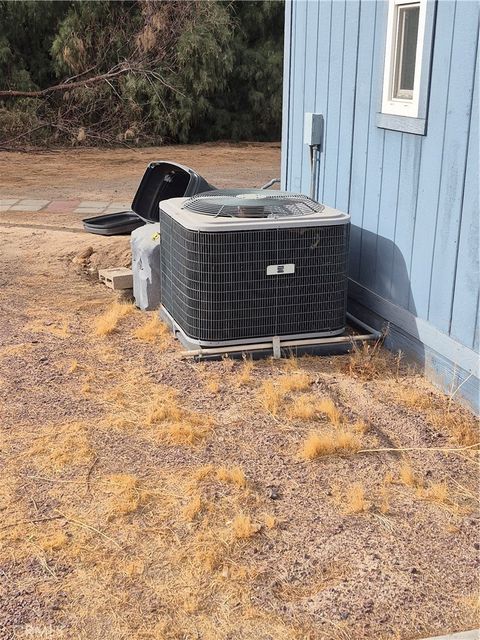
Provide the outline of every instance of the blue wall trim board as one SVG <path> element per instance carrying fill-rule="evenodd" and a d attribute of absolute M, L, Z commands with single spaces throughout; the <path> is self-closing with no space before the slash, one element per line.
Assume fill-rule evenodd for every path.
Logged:
<path fill-rule="evenodd" d="M 422 123 L 404 123 L 396 130 L 385 128 L 387 121 L 378 114 L 381 98 L 388 3 L 384 0 L 286 0 L 283 138 L 282 142 L 282 188 L 309 193 L 310 172 L 308 148 L 303 144 L 303 127 L 305 111 L 323 113 L 326 122 L 317 198 L 322 202 L 349 212 L 352 219 L 350 264 L 351 304 L 392 323 L 392 337 L 386 341 L 390 345 L 411 344 L 409 351 L 425 366 L 426 373 L 449 390 L 454 376 L 467 376 L 459 391 L 478 411 L 479 329 L 479 109 L 478 90 L 479 60 L 478 42 L 480 9 L 477 0 L 430 0 L 431 38 L 427 45 L 429 81 Z"/>

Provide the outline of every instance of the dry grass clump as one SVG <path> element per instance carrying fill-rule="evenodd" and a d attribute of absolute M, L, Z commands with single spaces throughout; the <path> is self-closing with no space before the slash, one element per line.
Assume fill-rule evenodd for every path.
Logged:
<path fill-rule="evenodd" d="M 326 433 L 322 433 L 314 431 L 310 433 L 302 445 L 300 453 L 300 457 L 305 460 L 311 460 L 325 455 L 354 453 L 361 448 L 361 444 L 357 435 L 349 431 L 340 429 L 336 429 Z"/>
<path fill-rule="evenodd" d="M 290 353 L 289 353 L 288 357 L 284 359 L 284 367 L 286 371 L 297 371 L 299 368 L 299 364 L 297 356 L 292 352 Z"/>
<path fill-rule="evenodd" d="M 109 335 L 115 331 L 121 319 L 130 314 L 135 310 L 132 304 L 128 304 L 115 302 L 100 316 L 94 321 L 94 333 L 98 336 L 104 336 Z"/>
<path fill-rule="evenodd" d="M 219 379 L 214 378 L 212 379 L 207 381 L 205 385 L 205 389 L 210 393 L 214 394 L 218 394 L 221 388 L 221 384 Z"/>
<path fill-rule="evenodd" d="M 285 394 L 279 387 L 275 386 L 273 382 L 269 381 L 265 381 L 262 385 L 259 393 L 259 397 L 261 405 L 265 410 L 275 416 L 278 414 L 282 402 Z"/>
<path fill-rule="evenodd" d="M 106 490 L 109 495 L 108 506 L 108 519 L 112 520 L 117 517 L 128 515 L 133 513 L 148 502 L 152 494 L 148 491 L 142 488 L 138 479 L 134 476 L 130 474 L 119 474 L 108 477 L 106 483 Z"/>
<path fill-rule="evenodd" d="M 419 486 L 420 481 L 415 474 L 412 467 L 410 463 L 406 461 L 404 461 L 401 466 L 399 470 L 399 474 L 401 482 L 406 486 L 415 487 Z"/>
<path fill-rule="evenodd" d="M 42 550 L 49 552 L 56 551 L 60 549 L 66 545 L 68 541 L 67 535 L 62 531 L 56 531 L 55 533 L 46 536 L 39 540 L 37 544 L 39 545 Z"/>
<path fill-rule="evenodd" d="M 237 466 L 231 468 L 221 467 L 217 469 L 216 475 L 216 479 L 220 481 L 229 483 L 234 484 L 241 488 L 246 488 L 246 479 L 245 474 L 242 468 Z"/>
<path fill-rule="evenodd" d="M 252 380 L 252 373 L 254 366 L 253 360 L 249 358 L 245 358 L 241 367 L 240 371 L 236 377 L 236 382 L 238 386 L 246 386 L 250 384 Z"/>
<path fill-rule="evenodd" d="M 480 428 L 478 419 L 470 411 L 451 401 L 449 397 L 436 392 L 431 389 L 420 390 L 402 385 L 396 385 L 393 390 L 395 398 L 408 408 L 423 413 L 428 423 L 437 429 L 445 431 L 459 444 L 465 446 L 470 446 L 480 443 Z"/>
<path fill-rule="evenodd" d="M 168 328 L 160 319 L 157 314 L 146 320 L 144 324 L 134 330 L 134 337 L 145 342 L 155 343 L 164 341 L 162 340 L 168 336 L 169 332 Z"/>
<path fill-rule="evenodd" d="M 259 525 L 254 525 L 249 515 L 239 514 L 234 519 L 232 523 L 232 531 L 235 538 L 240 539 L 246 539 L 251 537 L 259 531 Z"/>
<path fill-rule="evenodd" d="M 319 412 L 325 414 L 333 425 L 338 427 L 341 422 L 341 413 L 330 398 L 324 398 L 318 403 L 317 407 Z"/>
<path fill-rule="evenodd" d="M 281 376 L 278 381 L 279 389 L 285 394 L 295 391 L 303 391 L 309 388 L 311 384 L 311 380 L 309 375 L 304 372 L 293 372 L 293 373 L 286 375 Z"/>
<path fill-rule="evenodd" d="M 191 416 L 181 421 L 168 424 L 160 435 L 167 443 L 175 445 L 193 445 L 198 443 L 206 438 L 213 428 L 213 424 L 209 418 L 205 419 L 199 417 Z"/>
<path fill-rule="evenodd" d="M 67 373 L 71 374 L 75 372 L 78 369 L 79 365 L 78 361 L 75 359 L 73 360 L 72 360 L 71 364 L 67 371 Z"/>
<path fill-rule="evenodd" d="M 418 491 L 418 496 L 425 500 L 443 505 L 449 502 L 449 494 L 448 485 L 444 482 L 437 483 L 433 483 L 425 488 L 420 488 Z"/>
<path fill-rule="evenodd" d="M 361 483 L 354 483 L 348 487 L 345 493 L 345 507 L 344 512 L 346 515 L 362 513 L 368 511 L 371 505 L 365 498 L 365 489 Z"/>
<path fill-rule="evenodd" d="M 270 413 L 276 417 L 284 400 L 287 395 L 292 392 L 302 391 L 308 389 L 311 384 L 311 380 L 307 373 L 301 372 L 298 372 L 287 375 L 280 376 L 277 381 L 265 381 L 262 385 L 259 394 L 259 398 L 261 406 Z"/>
<path fill-rule="evenodd" d="M 364 420 L 360 419 L 359 419 L 352 425 L 352 429 L 357 433 L 360 435 L 365 435 L 368 431 L 368 425 Z"/>
<path fill-rule="evenodd" d="M 277 519 L 271 514 L 265 514 L 264 521 L 265 525 L 268 529 L 272 529 L 276 527 L 277 525 Z"/>
<path fill-rule="evenodd" d="M 383 338 L 379 338 L 375 343 L 364 342 L 359 345 L 354 342 L 346 367 L 347 373 L 352 376 L 368 380 L 389 376 L 392 372 L 392 357 L 382 346 Z"/>
<path fill-rule="evenodd" d="M 72 422 L 62 425 L 55 425 L 45 430 L 45 434 L 35 440 L 34 444 L 24 453 L 34 464 L 40 468 L 52 470 L 60 470 L 68 466 L 76 466 L 85 464 L 93 459 L 94 453 L 89 439 L 87 426 L 78 422 Z"/>
<path fill-rule="evenodd" d="M 121 383 L 112 391 L 106 394 L 105 398 L 109 405 L 113 405 L 115 412 L 106 416 L 103 421 L 104 426 L 112 428 L 149 428 L 144 434 L 168 444 L 179 445 L 190 445 L 198 443 L 210 433 L 214 425 L 214 421 L 210 416 L 188 410 L 179 403 L 178 399 L 179 393 L 176 389 L 162 385 L 156 385 L 144 379 L 135 372 L 129 372 Z"/>
<path fill-rule="evenodd" d="M 190 501 L 183 509 L 183 516 L 187 521 L 192 522 L 198 516 L 202 509 L 203 503 L 200 495 L 195 495 Z"/>
<path fill-rule="evenodd" d="M 317 398 L 312 394 L 302 394 L 293 400 L 291 404 L 287 409 L 287 416 L 289 419 L 312 420 L 317 415 Z"/>
<path fill-rule="evenodd" d="M 178 395 L 178 391 L 171 388 L 162 388 L 161 390 L 157 391 L 147 411 L 146 419 L 147 425 L 153 425 L 168 421 L 180 421 L 184 416 L 184 411 L 177 401 Z"/>

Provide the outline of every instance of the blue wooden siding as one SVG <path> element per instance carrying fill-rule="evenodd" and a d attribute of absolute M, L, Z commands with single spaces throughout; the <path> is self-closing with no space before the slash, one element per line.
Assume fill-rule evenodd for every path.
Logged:
<path fill-rule="evenodd" d="M 437 3 L 426 135 L 422 136 L 378 128 L 375 121 L 380 106 L 388 3 L 383 0 L 289 0 L 286 5 L 284 112 L 282 151 L 282 181 L 285 188 L 309 193 L 310 173 L 308 149 L 303 143 L 303 120 L 306 110 L 325 114 L 325 135 L 317 197 L 320 201 L 351 213 L 352 221 L 350 273 L 353 295 L 362 296 L 366 290 L 375 296 L 376 306 L 388 309 L 416 331 L 418 340 L 431 340 L 427 346 L 442 356 L 456 352 L 457 366 L 478 378 L 478 359 L 474 357 L 479 342 L 479 247 L 478 50 L 479 6 L 476 0 L 441 0 Z"/>

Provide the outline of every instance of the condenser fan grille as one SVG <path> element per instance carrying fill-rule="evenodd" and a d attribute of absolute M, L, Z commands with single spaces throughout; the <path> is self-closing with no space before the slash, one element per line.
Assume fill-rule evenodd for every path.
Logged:
<path fill-rule="evenodd" d="M 183 208 L 194 212 L 212 216 L 254 218 L 289 217 L 309 215 L 323 211 L 323 205 L 301 194 L 294 194 L 287 192 L 278 191 L 270 193 L 260 189 L 254 190 L 231 189 L 229 190 L 217 190 L 213 193 L 209 192 L 194 196 L 184 203 Z"/>

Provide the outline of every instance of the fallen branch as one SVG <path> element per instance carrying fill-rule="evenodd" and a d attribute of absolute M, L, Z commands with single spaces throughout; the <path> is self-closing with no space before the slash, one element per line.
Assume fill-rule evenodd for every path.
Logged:
<path fill-rule="evenodd" d="M 0 98 L 5 97 L 27 97 L 38 98 L 45 97 L 52 93 L 59 91 L 66 91 L 80 87 L 84 87 L 111 79 L 134 70 L 131 65 L 120 65 L 119 67 L 115 67 L 106 73 L 91 77 L 86 79 L 73 82 L 65 82 L 41 90 L 31 91 L 5 90 L 0 90 Z"/>
<path fill-rule="evenodd" d="M 457 452 L 466 450 L 473 449 L 480 446 L 480 442 L 474 444 L 466 446 L 456 448 L 440 447 L 417 447 L 395 448 L 396 447 L 388 448 L 366 449 L 362 449 L 356 452 L 358 453 L 366 453 L 389 452 L 394 452 L 417 451 L 432 451 L 453 452 Z"/>
<path fill-rule="evenodd" d="M 56 508 L 57 513 L 68 522 L 87 529 L 96 533 L 107 540 L 114 544 L 114 545 L 120 549 L 122 549 L 121 545 L 117 541 L 112 538 L 108 536 L 98 529 L 79 520 L 74 519 L 69 517 L 62 513 Z"/>
<path fill-rule="evenodd" d="M 3 530 L 23 524 L 27 524 L 45 522 L 54 520 L 59 519 L 64 519 L 64 516 L 60 515 L 53 516 L 42 518 L 34 519 L 19 521 L 2 526 L 0 530 Z"/>

